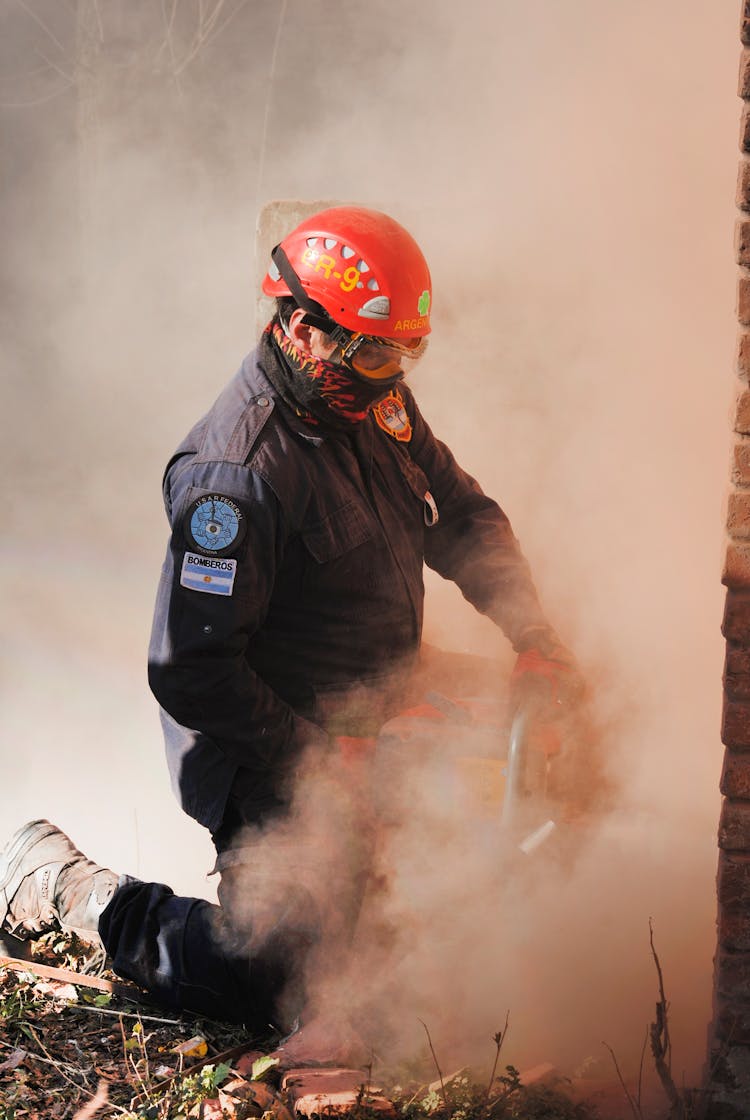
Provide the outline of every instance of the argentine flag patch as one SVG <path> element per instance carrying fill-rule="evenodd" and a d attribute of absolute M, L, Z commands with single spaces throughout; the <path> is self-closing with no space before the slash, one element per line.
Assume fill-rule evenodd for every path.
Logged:
<path fill-rule="evenodd" d="M 183 559 L 180 582 L 181 586 L 197 591 L 221 595 L 232 595 L 237 563 L 236 559 L 230 559 L 204 556 L 196 553 L 186 552 Z"/>

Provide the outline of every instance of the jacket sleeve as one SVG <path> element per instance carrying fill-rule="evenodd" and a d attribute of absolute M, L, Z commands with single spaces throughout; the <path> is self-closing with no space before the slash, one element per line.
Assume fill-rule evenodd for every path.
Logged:
<path fill-rule="evenodd" d="M 269 767 L 278 768 L 306 742 L 323 739 L 320 728 L 300 718 L 252 669 L 245 655 L 267 612 L 285 539 L 284 517 L 272 488 L 247 467 L 220 462 L 194 463 L 189 455 L 169 467 L 165 480 L 165 501 L 173 530 L 159 587 L 149 658 L 149 683 L 160 705 L 176 723 L 209 739 L 233 764 L 262 773 Z M 243 532 L 238 534 L 236 551 L 223 549 L 222 558 L 230 561 L 222 592 L 195 589 L 195 581 L 184 576 L 185 555 L 194 553 L 184 522 L 186 513 L 204 495 L 228 496 L 242 514 Z"/>
<path fill-rule="evenodd" d="M 445 578 L 455 582 L 464 596 L 477 610 L 491 618 L 503 631 L 517 651 L 532 647 L 542 634 L 555 635 L 540 604 L 528 565 L 506 515 L 494 500 L 485 495 L 478 483 L 459 466 L 448 447 L 435 437 L 410 394 L 406 395 L 406 405 L 412 422 L 413 434 L 409 446 L 410 455 L 425 474 L 438 511 L 438 522 L 425 529 L 425 559 L 427 564 Z"/>

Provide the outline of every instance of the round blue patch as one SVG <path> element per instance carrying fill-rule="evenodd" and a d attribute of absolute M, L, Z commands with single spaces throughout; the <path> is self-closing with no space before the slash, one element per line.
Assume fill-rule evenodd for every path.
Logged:
<path fill-rule="evenodd" d="M 188 543 L 196 550 L 207 555 L 222 556 L 239 546 L 244 536 L 245 528 L 245 519 L 237 504 L 228 497 L 218 494 L 209 494 L 197 499 L 190 506 L 184 518 L 183 525 Z"/>

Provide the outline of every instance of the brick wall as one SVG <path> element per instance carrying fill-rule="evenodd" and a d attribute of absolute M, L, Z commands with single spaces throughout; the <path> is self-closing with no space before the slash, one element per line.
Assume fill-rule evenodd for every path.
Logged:
<path fill-rule="evenodd" d="M 725 754 L 720 786 L 724 798 L 719 827 L 717 950 L 714 965 L 714 1014 L 710 1041 L 709 1074 L 712 1102 L 709 1109 L 710 1120 L 738 1120 L 750 1116 L 750 0 L 742 3 L 741 22 L 742 53 L 738 88 L 743 104 L 740 132 L 740 158 L 737 195 L 738 215 L 735 244 L 739 272 L 737 310 L 740 327 L 737 354 L 738 393 L 733 422 L 735 436 L 727 517 L 727 546 L 723 580 L 727 588 L 723 627 L 726 646 L 722 732 Z"/>

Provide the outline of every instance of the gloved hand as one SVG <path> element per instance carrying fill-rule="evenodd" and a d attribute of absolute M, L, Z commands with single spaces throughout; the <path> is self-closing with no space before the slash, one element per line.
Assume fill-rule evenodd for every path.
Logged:
<path fill-rule="evenodd" d="M 513 713 L 521 706 L 528 708 L 538 724 L 551 723 L 570 713 L 582 700 L 585 690 L 585 681 L 570 650 L 557 641 L 551 641 L 519 652 L 510 680 L 511 706 Z"/>

